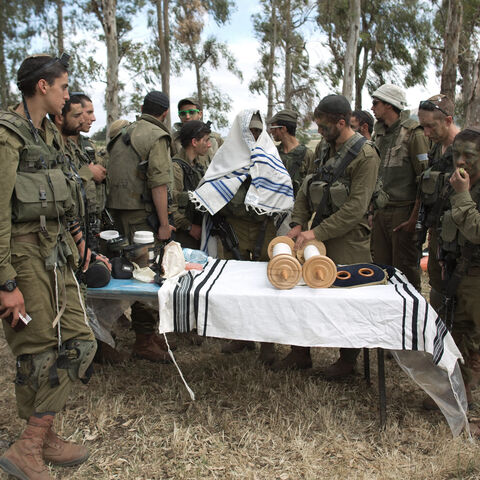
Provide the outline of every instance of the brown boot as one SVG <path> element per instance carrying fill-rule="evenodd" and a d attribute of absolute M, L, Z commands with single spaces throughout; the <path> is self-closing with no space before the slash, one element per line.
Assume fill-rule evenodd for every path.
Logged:
<path fill-rule="evenodd" d="M 136 333 L 136 339 L 132 349 L 133 355 L 139 358 L 146 359 L 153 362 L 164 363 L 171 363 L 171 359 L 168 352 L 160 348 L 155 341 L 155 333 L 147 334 L 142 334 Z"/>
<path fill-rule="evenodd" d="M 297 370 L 308 369 L 312 367 L 312 362 L 309 347 L 304 347 L 292 346 L 289 354 L 284 358 L 274 363 L 270 368 L 274 371 L 279 371 L 283 370 L 292 369 Z"/>
<path fill-rule="evenodd" d="M 271 343 L 262 342 L 260 346 L 260 354 L 259 352 L 258 360 L 265 365 L 271 365 L 275 362 L 276 358 L 275 344 Z"/>
<path fill-rule="evenodd" d="M 28 421 L 27 426 L 20 438 L 10 447 L 0 459 L 0 467 L 8 474 L 20 480 L 53 480 L 44 462 L 43 455 L 43 449 L 47 433 L 53 422 L 53 415 L 47 415 L 41 418 L 31 416 Z"/>
<path fill-rule="evenodd" d="M 159 334 L 155 333 L 154 336 L 154 342 L 163 350 L 168 351 L 168 348 L 163 334 Z M 177 345 L 175 341 L 172 336 L 167 336 L 168 343 L 171 351 L 175 351 L 177 349 Z"/>
<path fill-rule="evenodd" d="M 88 458 L 89 454 L 88 450 L 84 446 L 73 443 L 62 439 L 50 428 L 47 432 L 43 449 L 43 456 L 45 461 L 55 465 L 64 466 L 73 466 L 84 462 Z"/>
<path fill-rule="evenodd" d="M 233 340 L 223 344 L 221 349 L 221 353 L 228 354 L 234 354 L 242 352 L 246 350 L 255 350 L 255 344 L 253 341 Z"/>
<path fill-rule="evenodd" d="M 126 359 L 124 355 L 114 348 L 113 348 L 108 344 L 97 339 L 97 350 L 95 354 L 94 361 L 95 363 L 113 365 L 123 363 Z"/>
<path fill-rule="evenodd" d="M 328 380 L 332 380 L 342 378 L 351 375 L 354 371 L 355 364 L 348 361 L 340 357 L 336 362 L 329 366 L 320 370 L 320 372 L 324 378 Z"/>

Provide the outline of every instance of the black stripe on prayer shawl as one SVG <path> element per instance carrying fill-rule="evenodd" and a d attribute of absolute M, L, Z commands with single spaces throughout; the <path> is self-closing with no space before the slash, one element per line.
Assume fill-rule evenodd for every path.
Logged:
<path fill-rule="evenodd" d="M 418 314 L 419 300 L 417 296 L 413 293 L 407 284 L 405 284 L 404 289 L 410 296 L 413 300 L 413 308 L 411 321 L 412 323 L 412 343 L 411 350 L 418 350 L 418 330 L 417 332 Z"/>
<path fill-rule="evenodd" d="M 206 293 L 205 300 L 206 305 L 205 308 L 205 313 L 204 320 L 205 318 L 204 324 L 203 335 L 206 336 L 207 321 L 208 315 L 208 300 L 209 294 L 217 280 L 219 279 L 228 261 L 226 261 L 222 267 L 219 273 L 215 279 L 214 279 Z"/>
<path fill-rule="evenodd" d="M 199 320 L 198 322 L 199 306 L 199 299 L 200 291 L 212 275 L 213 275 L 219 264 L 223 260 L 217 259 L 209 270 L 204 279 L 195 287 L 194 294 L 194 313 L 197 325 L 197 330 L 200 331 Z M 205 331 L 205 324 L 203 327 L 203 332 Z M 204 317 L 204 324 L 206 320 Z M 201 333 L 203 335 L 206 333 Z"/>
<path fill-rule="evenodd" d="M 398 283 L 394 285 L 396 291 L 403 301 L 402 325 L 402 349 L 405 350 L 406 348 L 405 332 L 406 314 L 406 299 L 400 292 Z"/>
<path fill-rule="evenodd" d="M 428 302 L 425 301 L 425 313 L 424 317 L 422 334 L 423 338 L 423 348 L 425 351 L 426 339 L 426 329 L 428 317 L 428 314 L 430 306 Z"/>
<path fill-rule="evenodd" d="M 434 340 L 433 359 L 434 365 L 438 365 L 443 355 L 444 351 L 444 339 L 448 331 L 442 319 L 438 315 L 435 322 L 437 329 L 437 333 Z"/>
<path fill-rule="evenodd" d="M 185 333 L 190 331 L 190 324 L 189 320 L 190 314 L 190 305 L 188 293 L 193 283 L 193 275 L 189 272 L 179 279 L 173 293 L 173 310 L 174 332 Z"/>

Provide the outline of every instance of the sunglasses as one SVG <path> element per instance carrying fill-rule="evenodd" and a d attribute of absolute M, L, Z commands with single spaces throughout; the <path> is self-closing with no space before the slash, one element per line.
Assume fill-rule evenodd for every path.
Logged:
<path fill-rule="evenodd" d="M 201 111 L 198 109 L 191 109 L 187 110 L 179 110 L 178 113 L 179 116 L 182 117 L 189 115 L 193 115 L 198 113 Z"/>
<path fill-rule="evenodd" d="M 419 109 L 423 110 L 430 111 L 438 110 L 447 116 L 451 116 L 447 112 L 437 105 L 431 100 L 424 100 L 426 101 L 421 101 L 419 105 Z"/>
<path fill-rule="evenodd" d="M 375 99 L 372 101 L 372 105 L 375 106 L 379 103 L 381 102 L 381 100 Z"/>

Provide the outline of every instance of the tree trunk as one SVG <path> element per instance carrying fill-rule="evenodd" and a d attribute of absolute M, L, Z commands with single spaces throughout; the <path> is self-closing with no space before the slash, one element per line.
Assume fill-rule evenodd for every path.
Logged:
<path fill-rule="evenodd" d="M 443 64 L 441 80 L 441 93 L 447 95 L 450 99 L 455 100 L 456 84 L 460 33 L 462 28 L 463 8 L 461 0 L 448 0 L 448 9 L 445 33 L 444 45 Z"/>
<path fill-rule="evenodd" d="M 343 82 L 342 93 L 351 103 L 353 96 L 353 89 L 355 77 L 355 73 L 357 49 L 360 29 L 360 23 L 361 7 L 360 0 L 350 0 L 350 11 L 351 15 L 350 20 L 344 60 L 344 75 Z"/>
<path fill-rule="evenodd" d="M 55 0 L 57 17 L 57 33 L 56 31 L 58 55 L 64 53 L 64 37 L 63 14 L 63 0 Z"/>
<path fill-rule="evenodd" d="M 274 80 L 273 80 L 275 61 L 275 51 L 277 44 L 277 23 L 276 0 L 271 0 L 271 4 L 272 8 L 271 13 L 271 21 L 272 35 L 270 43 L 270 51 L 268 67 L 267 86 L 268 107 L 267 108 L 267 119 L 271 118 L 273 114 L 274 100 Z"/>
<path fill-rule="evenodd" d="M 107 84 L 105 98 L 105 103 L 107 115 L 107 130 L 111 123 L 120 118 L 120 108 L 118 92 L 119 92 L 119 65 L 118 44 L 116 20 L 116 0 L 101 0 L 102 10 L 103 14 L 102 21 L 104 31 L 107 50 L 107 70 L 106 74 L 107 80 Z"/>
<path fill-rule="evenodd" d="M 5 34 L 3 29 L 0 29 L 0 108 L 5 110 L 8 106 L 10 98 L 9 84 L 9 80 L 7 77 L 7 69 L 5 55 Z M 5 17 L 4 19 L 5 12 L 2 4 L 0 12 L 0 24 L 3 25 L 5 24 Z"/>
<path fill-rule="evenodd" d="M 168 12 L 169 14 L 169 0 L 155 0 L 157 12 L 158 44 L 160 55 L 160 70 L 162 85 L 162 91 L 170 98 L 170 30 Z M 170 128 L 171 122 L 170 109 L 164 123 Z"/>
<path fill-rule="evenodd" d="M 480 126 L 480 51 L 472 68 L 472 86 L 468 98 L 466 98 L 465 109 L 465 127 Z"/>
<path fill-rule="evenodd" d="M 285 8 L 285 22 L 284 31 L 285 53 L 285 68 L 284 91 L 284 108 L 288 109 L 292 108 L 292 69 L 291 46 L 291 35 L 290 33 L 292 29 L 291 11 L 290 7 L 291 3 L 290 0 L 286 0 L 284 8 Z"/>

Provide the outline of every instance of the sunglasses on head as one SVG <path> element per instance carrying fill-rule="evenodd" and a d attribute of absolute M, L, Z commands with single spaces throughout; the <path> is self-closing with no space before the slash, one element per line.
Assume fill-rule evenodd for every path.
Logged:
<path fill-rule="evenodd" d="M 183 117 L 187 115 L 192 115 L 200 112 L 200 110 L 198 109 L 190 109 L 188 110 L 180 110 L 178 111 L 178 115 L 181 117 Z"/>
<path fill-rule="evenodd" d="M 419 105 L 419 109 L 423 110 L 430 111 L 438 110 L 447 116 L 451 116 L 447 112 L 437 105 L 435 104 L 433 100 L 424 100 L 426 101 L 421 101 Z"/>

